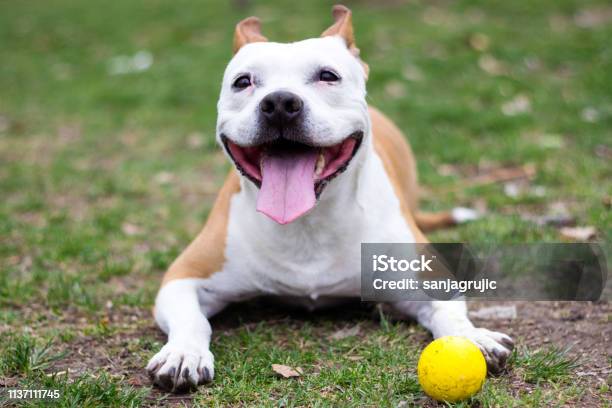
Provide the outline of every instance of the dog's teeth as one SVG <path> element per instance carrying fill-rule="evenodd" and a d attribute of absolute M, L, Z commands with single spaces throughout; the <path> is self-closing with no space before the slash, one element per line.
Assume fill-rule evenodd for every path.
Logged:
<path fill-rule="evenodd" d="M 318 158 L 316 163 L 315 170 L 315 176 L 320 176 L 322 173 L 325 166 L 325 158 L 323 154 L 321 153 Z"/>

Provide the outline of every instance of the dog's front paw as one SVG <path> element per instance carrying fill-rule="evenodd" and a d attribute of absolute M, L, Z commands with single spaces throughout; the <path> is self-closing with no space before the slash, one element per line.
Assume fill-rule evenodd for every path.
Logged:
<path fill-rule="evenodd" d="M 207 347 L 192 347 L 173 344 L 168 343 L 150 360 L 146 368 L 154 384 L 163 389 L 173 392 L 185 392 L 195 388 L 199 385 L 205 383 L 212 381 L 214 374 L 214 357 Z"/>
<path fill-rule="evenodd" d="M 493 331 L 483 328 L 473 328 L 466 332 L 461 334 L 469 339 L 479 347 L 485 358 L 489 372 L 494 373 L 499 373 L 504 367 L 508 358 L 510 357 L 514 344 L 513 340 L 508 336 L 502 333 Z"/>

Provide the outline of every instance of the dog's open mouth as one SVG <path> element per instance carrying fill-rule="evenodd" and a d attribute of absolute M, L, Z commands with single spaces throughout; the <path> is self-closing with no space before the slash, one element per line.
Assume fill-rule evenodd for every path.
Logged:
<path fill-rule="evenodd" d="M 237 145 L 226 137 L 221 136 L 226 149 L 240 172 L 260 188 L 257 200 L 257 210 L 265 214 L 280 224 L 290 223 L 314 207 L 316 200 L 330 180 L 345 170 L 361 144 L 363 133 L 359 131 L 353 133 L 341 142 L 331 146 L 312 146 L 283 139 L 261 145 L 246 147 Z"/>

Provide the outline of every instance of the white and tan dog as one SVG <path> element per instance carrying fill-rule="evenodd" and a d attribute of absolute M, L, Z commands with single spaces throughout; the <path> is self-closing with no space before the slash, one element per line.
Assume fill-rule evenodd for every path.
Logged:
<path fill-rule="evenodd" d="M 225 71 L 218 107 L 217 138 L 238 170 L 230 173 L 220 192 L 203 230 L 171 266 L 165 275 L 155 304 L 155 318 L 160 327 L 168 336 L 168 342 L 150 361 L 147 368 L 155 384 L 173 391 L 183 391 L 213 379 L 214 359 L 210 349 L 211 328 L 208 319 L 229 304 L 262 295 L 274 295 L 299 301 L 311 308 L 326 305 L 335 300 L 360 296 L 360 243 L 365 242 L 428 242 L 421 230 L 447 223 L 457 222 L 469 215 L 466 211 L 425 216 L 417 213 L 417 187 L 415 166 L 411 151 L 402 134 L 390 120 L 366 103 L 366 81 L 369 67 L 360 60 L 354 41 L 350 10 L 336 5 L 333 10 L 335 22 L 321 37 L 288 44 L 268 42 L 260 32 L 259 20 L 253 17 L 244 20 L 236 26 L 233 57 Z M 405 318 L 415 318 L 435 336 L 465 335 L 479 346 L 492 370 L 501 369 L 512 348 L 512 340 L 504 334 L 474 327 L 468 318 L 464 301 L 402 301 L 388 306 Z"/>

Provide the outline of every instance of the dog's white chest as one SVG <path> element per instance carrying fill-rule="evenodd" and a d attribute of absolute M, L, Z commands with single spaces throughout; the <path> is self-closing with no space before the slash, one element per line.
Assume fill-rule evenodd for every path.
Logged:
<path fill-rule="evenodd" d="M 358 296 L 360 281 L 360 242 L 345 242 L 334 247 L 329 242 L 320 243 L 316 241 L 336 240 L 333 236 L 322 237 L 307 233 L 301 236 L 287 236 L 283 239 L 262 235 L 259 240 L 253 241 L 247 239 L 234 240 L 230 239 L 228 243 L 228 255 L 239 254 L 228 259 L 226 267 L 232 269 L 239 269 L 244 272 L 244 277 L 262 292 L 268 294 L 301 297 L 316 301 L 321 297 L 332 296 Z M 244 229 L 241 235 L 246 238 Z"/>
<path fill-rule="evenodd" d="M 225 269 L 263 293 L 307 298 L 315 301 L 321 297 L 354 297 L 360 294 L 360 251 L 362 242 L 413 242 L 414 238 L 401 214 L 399 202 L 377 156 L 373 155 L 363 163 L 364 174 L 345 174 L 325 191 L 330 199 L 319 204 L 312 213 L 303 219 L 287 225 L 279 225 L 256 212 L 254 202 L 257 192 L 248 184 L 243 184 L 243 191 L 232 199 L 227 240 Z"/>

